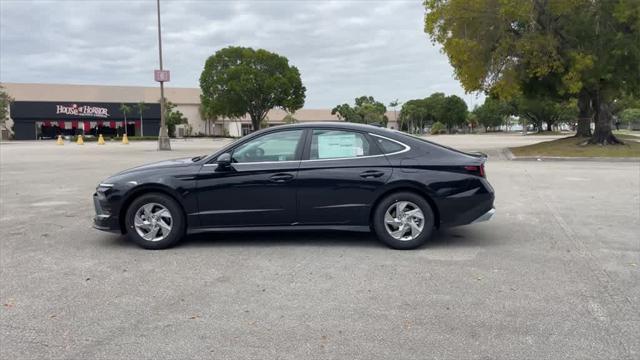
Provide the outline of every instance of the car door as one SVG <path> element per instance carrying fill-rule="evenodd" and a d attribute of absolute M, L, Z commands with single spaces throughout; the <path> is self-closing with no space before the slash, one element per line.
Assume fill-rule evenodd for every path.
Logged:
<path fill-rule="evenodd" d="M 297 174 L 303 147 L 304 130 L 285 130 L 272 132 L 250 139 L 231 150 L 231 164 L 224 168 L 214 163 L 203 165 L 198 177 L 198 202 L 200 223 L 202 227 L 222 227 L 288 225 L 296 221 L 296 192 Z"/>
<path fill-rule="evenodd" d="M 301 225 L 323 224 L 362 225 L 368 224 L 369 211 L 376 194 L 392 175 L 392 169 L 388 161 L 367 133 L 342 129 L 318 128 L 310 131 L 304 155 L 298 173 L 298 220 Z"/>

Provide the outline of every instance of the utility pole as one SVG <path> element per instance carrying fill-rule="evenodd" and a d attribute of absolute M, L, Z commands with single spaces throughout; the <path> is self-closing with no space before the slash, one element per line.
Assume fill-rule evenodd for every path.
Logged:
<path fill-rule="evenodd" d="M 165 120 L 165 108 L 164 85 L 165 78 L 161 76 L 159 80 L 160 84 L 160 94 L 161 92 L 160 107 L 161 113 L 160 130 L 158 140 L 158 150 L 171 150 L 170 140 L 168 136 L 168 133 Z M 160 8 L 160 0 L 157 0 L 157 11 L 158 33 L 159 57 L 159 66 L 161 75 L 163 72 L 162 48 L 161 33 Z M 155 80 L 158 80 L 157 75 Z"/>

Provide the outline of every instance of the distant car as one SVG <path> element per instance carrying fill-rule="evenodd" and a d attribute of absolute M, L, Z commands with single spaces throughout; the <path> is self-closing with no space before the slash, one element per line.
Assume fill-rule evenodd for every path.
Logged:
<path fill-rule="evenodd" d="M 105 180 L 98 186 L 93 198 L 96 212 L 94 227 L 100 230 L 126 233 L 132 241 L 147 249 L 162 249 L 174 245 L 187 234 L 216 231 L 289 230 L 323 230 L 374 231 L 382 242 L 395 249 L 413 249 L 425 243 L 436 228 L 461 225 L 488 220 L 494 215 L 494 191 L 485 176 L 484 165 L 486 156 L 461 152 L 395 131 L 372 126 L 346 123 L 306 123 L 273 127 L 250 134 L 209 156 L 165 161 L 126 170 Z"/>

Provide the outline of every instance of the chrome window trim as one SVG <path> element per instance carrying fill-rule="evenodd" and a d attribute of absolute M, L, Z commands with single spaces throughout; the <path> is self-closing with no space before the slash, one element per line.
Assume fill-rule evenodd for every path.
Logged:
<path fill-rule="evenodd" d="M 404 147 L 404 149 L 399 151 L 387 154 L 370 155 L 366 156 L 354 157 L 334 158 L 328 159 L 317 159 L 295 160 L 275 161 L 255 162 L 235 163 L 231 163 L 236 165 L 263 164 L 293 163 L 298 162 L 302 163 L 307 162 L 329 161 L 352 160 L 381 157 L 396 155 L 410 151 L 411 147 L 399 141 L 380 135 L 372 133 L 368 133 L 369 135 L 391 141 L 400 145 Z M 203 165 L 207 167 L 212 166 L 217 166 L 217 163 L 208 163 Z M 343 131 L 349 131 L 348 129 Z"/>
<path fill-rule="evenodd" d="M 346 160 L 355 160 L 360 159 L 381 157 L 395 155 L 410 151 L 411 147 L 403 143 L 393 139 L 387 137 L 372 133 L 368 133 L 369 135 L 377 137 L 391 141 L 396 143 L 404 147 L 404 149 L 399 151 L 387 154 L 370 155 L 366 156 L 352 157 L 337 158 L 325 159 L 314 159 L 300 160 L 303 162 L 331 161 Z M 354 130 L 336 130 L 339 131 L 350 131 L 354 132 Z"/>
<path fill-rule="evenodd" d="M 354 157 L 333 158 L 317 159 L 313 159 L 301 160 L 304 162 L 310 162 L 325 161 L 329 161 L 350 160 L 355 160 L 359 159 L 372 158 L 385 156 L 384 154 L 380 154 L 378 155 L 373 155 Z"/>
<path fill-rule="evenodd" d="M 244 166 L 242 165 L 262 164 L 272 164 L 291 163 L 297 163 L 301 161 L 302 160 L 285 160 L 283 161 L 274 161 L 254 162 L 240 162 L 232 163 L 233 165 L 237 165 Z"/>
<path fill-rule="evenodd" d="M 296 163 L 302 161 L 300 160 L 286 160 L 284 161 L 273 161 L 253 162 L 240 162 L 230 163 L 233 165 L 240 165 L 240 166 L 244 165 L 259 164 L 270 164 L 291 163 Z M 218 166 L 218 164 L 214 163 L 209 163 L 202 165 L 208 167 Z"/>

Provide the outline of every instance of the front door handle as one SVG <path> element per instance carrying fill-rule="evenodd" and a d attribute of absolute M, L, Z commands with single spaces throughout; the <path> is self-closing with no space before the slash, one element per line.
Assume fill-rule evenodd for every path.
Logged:
<path fill-rule="evenodd" d="M 363 172 L 359 175 L 363 178 L 376 178 L 380 177 L 384 175 L 384 172 L 376 170 L 368 170 Z"/>
<path fill-rule="evenodd" d="M 271 182 L 282 183 L 288 182 L 294 179 L 294 175 L 287 173 L 279 173 L 270 177 L 269 179 Z"/>

